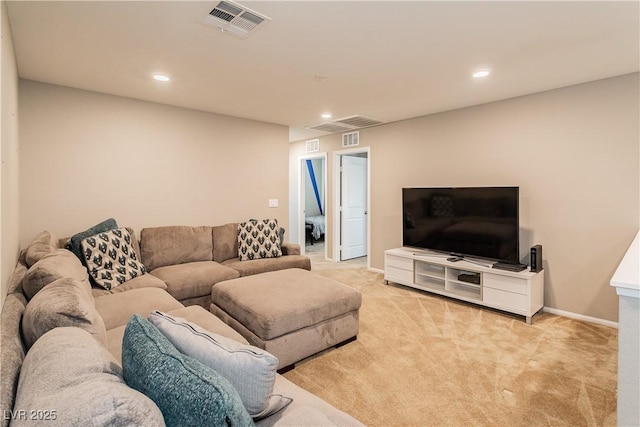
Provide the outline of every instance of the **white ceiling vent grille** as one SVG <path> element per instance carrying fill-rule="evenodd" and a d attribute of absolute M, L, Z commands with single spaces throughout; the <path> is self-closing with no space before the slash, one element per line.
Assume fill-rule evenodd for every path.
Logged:
<path fill-rule="evenodd" d="M 370 118 L 362 116 L 351 116 L 343 119 L 335 120 L 335 122 L 348 125 L 356 128 L 360 128 L 372 126 L 382 124 L 383 122 Z"/>
<path fill-rule="evenodd" d="M 346 126 L 338 125 L 340 124 L 328 123 L 324 123 L 316 126 L 309 127 L 309 129 L 319 130 L 320 131 L 332 133 L 336 133 L 343 132 L 351 130 L 351 128 Z"/>
<path fill-rule="evenodd" d="M 318 152 L 319 150 L 319 139 L 312 139 L 314 140 L 310 140 L 306 141 L 306 152 L 309 153 L 314 152 Z"/>
<path fill-rule="evenodd" d="M 272 20 L 271 19 L 245 7 L 231 1 L 224 0 L 218 3 L 203 20 L 204 24 L 217 28 L 224 32 L 243 38 L 247 37 L 265 24 Z"/>
<path fill-rule="evenodd" d="M 383 124 L 384 122 L 367 117 L 356 115 L 340 119 L 314 126 L 307 127 L 310 129 L 331 133 L 335 133 L 348 132 L 357 129 Z"/>
<path fill-rule="evenodd" d="M 342 147 L 351 147 L 359 145 L 359 133 L 360 132 L 356 131 L 354 132 L 346 133 L 342 135 Z"/>

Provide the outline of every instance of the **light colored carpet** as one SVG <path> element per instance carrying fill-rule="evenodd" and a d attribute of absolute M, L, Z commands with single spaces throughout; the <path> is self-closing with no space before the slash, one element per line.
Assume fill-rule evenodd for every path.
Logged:
<path fill-rule="evenodd" d="M 395 285 L 384 285 L 382 274 L 366 270 L 366 257 L 341 263 L 322 260 L 324 254 L 310 254 L 314 271 L 360 290 L 363 295 L 358 340 L 339 348 L 331 349 L 298 363 L 295 369 L 285 374 L 287 378 L 370 426 L 616 426 L 617 330 L 545 313 L 536 314 L 531 325 L 526 325 L 523 318 Z"/>

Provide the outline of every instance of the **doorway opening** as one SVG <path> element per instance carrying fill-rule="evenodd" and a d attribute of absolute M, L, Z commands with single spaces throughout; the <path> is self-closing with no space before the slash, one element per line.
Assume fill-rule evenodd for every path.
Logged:
<path fill-rule="evenodd" d="M 327 249 L 325 245 L 326 213 L 326 190 L 327 156 L 325 152 L 314 156 L 300 157 L 300 181 L 298 235 L 302 254 L 309 252 L 321 252 L 326 260 Z"/>
<path fill-rule="evenodd" d="M 370 223 L 369 219 L 370 203 L 370 147 L 359 148 L 339 151 L 335 152 L 334 183 L 335 206 L 334 223 L 334 258 L 337 262 L 366 257 L 367 267 L 370 267 L 368 255 L 370 251 Z"/>

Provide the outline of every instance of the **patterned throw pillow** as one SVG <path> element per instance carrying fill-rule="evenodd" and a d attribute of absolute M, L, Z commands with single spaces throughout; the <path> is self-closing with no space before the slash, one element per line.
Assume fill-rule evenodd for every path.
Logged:
<path fill-rule="evenodd" d="M 241 261 L 250 260 L 261 258 L 273 258 L 282 256 L 282 251 L 280 243 L 279 232 L 280 228 L 276 219 L 267 219 L 263 220 L 252 220 L 238 224 L 238 252 Z"/>
<path fill-rule="evenodd" d="M 82 251 L 89 273 L 95 284 L 108 290 L 112 289 L 138 276 L 145 274 L 146 268 L 139 260 L 137 255 L 132 246 L 131 234 L 124 228 L 119 228 L 85 238 L 81 243 Z"/>

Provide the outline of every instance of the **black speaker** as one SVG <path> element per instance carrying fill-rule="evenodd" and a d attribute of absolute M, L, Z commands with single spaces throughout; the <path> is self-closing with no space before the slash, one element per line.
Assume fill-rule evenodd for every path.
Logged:
<path fill-rule="evenodd" d="M 542 252 L 542 245 L 536 245 L 531 248 L 530 259 L 530 271 L 535 272 L 540 272 L 543 268 L 542 263 L 543 265 Z"/>

